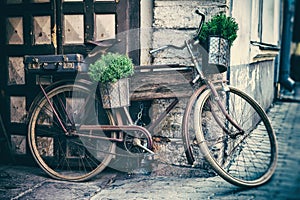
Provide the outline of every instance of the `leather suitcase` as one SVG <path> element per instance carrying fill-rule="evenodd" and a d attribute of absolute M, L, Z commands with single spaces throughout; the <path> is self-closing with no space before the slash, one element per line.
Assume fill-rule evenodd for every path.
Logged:
<path fill-rule="evenodd" d="M 86 65 L 85 64 L 83 55 L 79 54 L 61 54 L 59 55 L 25 55 L 24 58 L 25 69 L 29 72 L 34 73 L 43 74 L 41 73 L 58 72 L 83 72 L 87 71 Z"/>

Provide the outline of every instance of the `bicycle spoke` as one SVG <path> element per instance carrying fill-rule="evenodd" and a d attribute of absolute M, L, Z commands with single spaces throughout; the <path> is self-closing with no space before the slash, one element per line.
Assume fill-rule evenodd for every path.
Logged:
<path fill-rule="evenodd" d="M 219 95 L 219 100 L 223 105 L 231 118 L 231 120 L 228 119 L 219 107 L 215 100 L 216 99 L 209 91 L 205 92 L 196 105 L 197 112 L 194 119 L 195 123 L 199 125 L 196 132 L 197 140 L 201 148 L 205 153 L 205 157 L 211 164 L 216 171 L 225 179 L 234 184 L 242 186 L 256 186 L 265 183 L 272 175 L 276 166 L 277 154 L 275 136 L 268 119 L 261 107 L 246 94 L 230 86 L 230 90 L 224 95 L 222 89 L 218 87 Z M 232 119 L 239 126 L 244 132 L 240 132 L 234 124 L 230 124 Z"/>
<path fill-rule="evenodd" d="M 76 130 L 81 124 L 99 125 L 99 123 L 108 124 L 112 118 L 108 118 L 105 114 L 98 115 L 103 110 L 98 110 L 97 106 L 101 104 L 91 93 L 89 89 L 80 85 L 66 84 L 53 89 L 47 93 L 47 98 L 43 97 L 38 101 L 32 114 L 29 126 L 29 138 L 30 148 L 37 162 L 46 173 L 55 178 L 60 179 L 74 181 L 81 181 L 89 179 L 96 175 L 103 170 L 112 158 L 115 147 L 115 143 L 107 140 L 105 144 L 98 139 L 93 139 L 89 142 L 90 138 L 75 136 Z M 61 124 L 67 129 L 67 134 L 64 130 Z M 107 136 L 103 132 L 103 137 Z"/>

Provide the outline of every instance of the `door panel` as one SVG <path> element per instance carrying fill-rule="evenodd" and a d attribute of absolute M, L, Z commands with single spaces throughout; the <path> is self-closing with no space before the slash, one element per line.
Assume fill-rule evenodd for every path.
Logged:
<path fill-rule="evenodd" d="M 2 49 L 0 59 L 0 111 L 8 133 L 11 138 L 15 155 L 19 155 L 22 158 L 29 155 L 29 151 L 26 142 L 27 129 L 26 120 L 29 107 L 39 90 L 34 76 L 27 75 L 24 70 L 23 55 L 80 53 L 86 55 L 88 49 L 85 43 L 88 40 L 102 40 L 115 38 L 118 33 L 129 30 L 131 24 L 128 13 L 131 4 L 135 6 L 136 11 L 139 11 L 139 0 L 68 0 L 0 0 L 0 23 L 4 25 L 0 30 L 0 35 L 5 36 L 0 38 L 0 49 Z M 51 77 L 44 80 L 48 84 L 52 82 Z M 125 39 L 125 46 L 127 46 L 127 37 Z"/>

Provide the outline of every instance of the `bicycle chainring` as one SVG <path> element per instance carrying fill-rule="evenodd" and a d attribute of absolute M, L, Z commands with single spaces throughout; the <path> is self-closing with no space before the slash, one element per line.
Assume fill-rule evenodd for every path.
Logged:
<path fill-rule="evenodd" d="M 135 143 L 134 140 L 139 139 L 142 146 L 146 147 L 147 149 L 148 141 L 147 137 L 143 133 L 139 132 L 135 132 L 131 134 L 126 133 L 124 136 L 124 144 L 123 144 L 126 151 L 128 151 L 130 153 L 137 154 L 141 153 L 145 153 L 148 151 L 146 151 L 140 147 L 134 144 Z"/>

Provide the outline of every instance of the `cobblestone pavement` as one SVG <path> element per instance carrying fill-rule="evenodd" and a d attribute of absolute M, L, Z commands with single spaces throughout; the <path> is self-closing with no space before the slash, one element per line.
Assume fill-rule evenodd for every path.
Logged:
<path fill-rule="evenodd" d="M 300 199 L 300 111 L 300 103 L 286 103 L 278 102 L 270 111 L 269 116 L 275 130 L 277 137 L 279 149 L 279 159 L 276 171 L 271 181 L 264 185 L 257 188 L 247 189 L 242 189 L 225 182 L 221 177 L 203 178 L 191 178 L 169 177 L 152 177 L 148 178 L 144 177 L 116 181 L 113 184 L 97 193 L 92 199 L 174 199 L 261 199 Z"/>
<path fill-rule="evenodd" d="M 96 179 L 88 182 L 78 183 L 73 183 L 55 180 L 45 177 L 44 173 L 38 168 L 19 166 L 0 166 L 0 199 L 87 199 L 173 199 L 171 200 L 180 199 L 300 199 L 300 102 L 277 102 L 268 114 L 270 118 L 277 135 L 279 150 L 279 156 L 277 169 L 272 179 L 266 184 L 257 188 L 247 189 L 239 188 L 228 183 L 218 176 L 206 178 L 196 177 L 189 178 L 176 176 L 130 176 L 109 171 L 102 174 Z"/>

